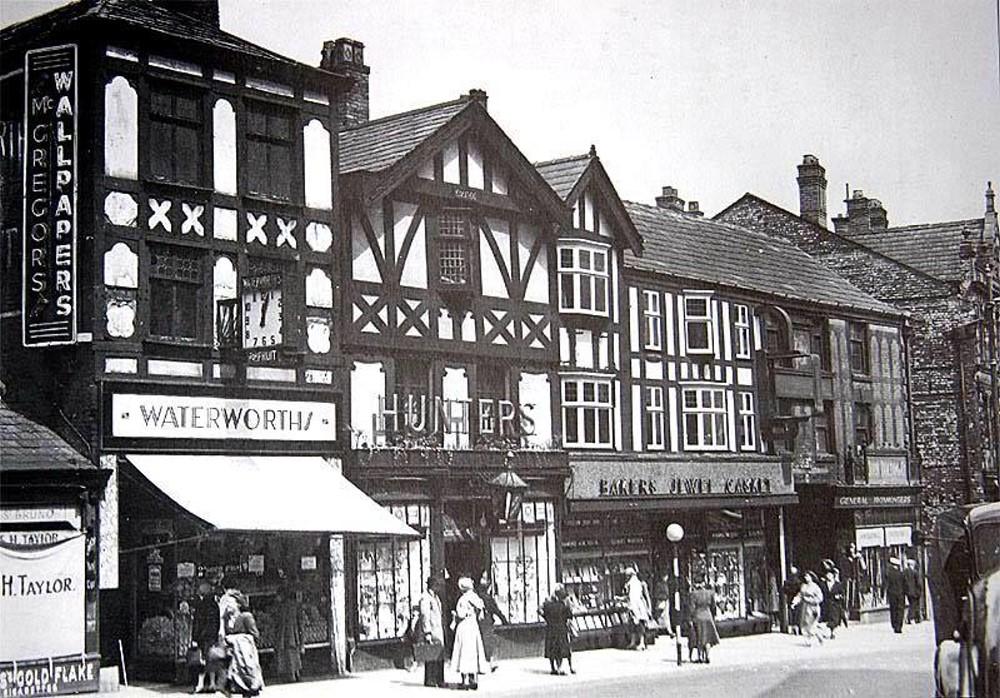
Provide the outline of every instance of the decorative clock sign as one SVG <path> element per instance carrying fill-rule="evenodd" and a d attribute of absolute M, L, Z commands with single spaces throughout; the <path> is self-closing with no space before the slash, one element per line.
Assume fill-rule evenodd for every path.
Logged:
<path fill-rule="evenodd" d="M 282 276 L 278 274 L 269 274 L 255 277 L 246 278 L 243 283 L 242 299 L 243 311 L 243 348 L 250 349 L 282 345 L 283 341 Z"/>

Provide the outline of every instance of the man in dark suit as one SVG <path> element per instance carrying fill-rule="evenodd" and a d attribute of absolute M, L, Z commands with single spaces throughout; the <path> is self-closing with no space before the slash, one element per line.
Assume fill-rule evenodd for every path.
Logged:
<path fill-rule="evenodd" d="M 902 629 L 906 602 L 906 587 L 903 573 L 901 569 L 899 558 L 890 558 L 890 564 L 885 577 L 885 592 L 889 607 L 891 624 L 895 633 L 902 633 Z"/>
<path fill-rule="evenodd" d="M 919 571 L 917 568 L 917 561 L 914 559 L 906 559 L 906 568 L 903 572 L 905 585 L 905 590 L 908 607 L 907 620 L 907 624 L 921 622 L 920 604 L 922 593 L 922 585 Z"/>

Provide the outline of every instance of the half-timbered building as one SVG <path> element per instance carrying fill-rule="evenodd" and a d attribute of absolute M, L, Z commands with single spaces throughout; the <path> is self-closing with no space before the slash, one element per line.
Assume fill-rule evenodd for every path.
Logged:
<path fill-rule="evenodd" d="M 459 576 L 492 579 L 498 604 L 510 622 L 506 652 L 535 652 L 533 644 L 518 650 L 520 628 L 539 623 L 538 609 L 559 579 L 557 534 L 566 472 L 558 418 L 559 365 L 555 242 L 569 211 L 486 111 L 486 93 L 474 90 L 457 100 L 367 122 L 344 130 L 339 136 L 343 231 L 338 253 L 344 261 L 342 350 L 347 367 L 346 441 L 350 476 L 379 502 L 397 511 L 424 535 L 421 540 L 403 543 L 357 544 L 348 559 L 353 578 L 351 624 L 358 643 L 356 666 L 371 666 L 398 656 L 414 605 L 428 575 L 445 574 L 452 594 Z M 523 486 L 521 514 L 512 518 L 496 508 L 497 477 Z"/>
<path fill-rule="evenodd" d="M 342 533 L 414 534 L 343 478 L 336 457 L 339 413 L 334 374 L 337 364 L 334 293 L 339 251 L 336 131 L 345 114 L 338 100 L 360 73 L 361 46 L 355 42 L 328 42 L 323 69 L 302 65 L 220 30 L 217 3 L 158 3 L 145 0 L 86 0 L 5 29 L 2 36 L 3 182 L 3 377 L 11 406 L 29 406 L 42 420 L 72 437 L 110 480 L 92 529 L 100 534 L 100 569 L 90 577 L 102 603 L 88 597 L 87 651 L 100 630 L 103 657 L 113 667 L 123 662 L 132 677 L 181 675 L 192 638 L 191 602 L 201 581 L 247 594 L 261 629 L 261 655 L 266 675 L 282 671 L 274 649 L 286 600 L 296 598 L 303 615 L 304 662 L 311 672 L 346 668 Z M 352 49 L 349 62 L 332 53 L 346 43 Z"/>

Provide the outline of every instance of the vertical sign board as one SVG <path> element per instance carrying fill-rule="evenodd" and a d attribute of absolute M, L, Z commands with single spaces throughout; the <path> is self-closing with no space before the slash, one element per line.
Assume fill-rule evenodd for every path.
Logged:
<path fill-rule="evenodd" d="M 77 46 L 70 44 L 27 51 L 25 55 L 23 219 L 22 340 L 25 347 L 38 347 L 71 344 L 76 341 L 77 281 L 76 277 L 77 133 Z"/>

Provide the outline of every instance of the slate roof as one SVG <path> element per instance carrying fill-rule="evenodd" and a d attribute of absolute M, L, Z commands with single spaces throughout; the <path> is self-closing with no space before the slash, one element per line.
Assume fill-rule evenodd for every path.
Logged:
<path fill-rule="evenodd" d="M 536 169 L 550 186 L 564 201 L 587 168 L 591 159 L 590 153 L 576 156 L 567 157 L 534 164 Z"/>
<path fill-rule="evenodd" d="M 255 57 L 317 71 L 321 69 L 298 62 L 224 31 L 215 25 L 185 14 L 155 5 L 145 0 L 81 0 L 6 28 L 0 34 L 2 41 L 16 43 L 25 38 L 37 39 L 61 29 L 70 23 L 92 18 L 118 22 L 175 38 L 182 38 Z"/>
<path fill-rule="evenodd" d="M 642 257 L 626 251 L 624 263 L 631 268 L 771 295 L 841 307 L 847 307 L 894 316 L 905 315 L 901 311 L 878 300 L 857 288 L 790 243 L 744 228 L 653 206 L 626 201 L 625 206 L 644 241 Z"/>
<path fill-rule="evenodd" d="M 942 281 L 961 280 L 967 265 L 959 256 L 959 249 L 964 237 L 964 231 L 970 230 L 972 239 L 977 241 L 984 228 L 984 219 L 973 219 L 894 227 L 883 231 L 853 235 L 852 239 L 888 257 L 895 259 Z"/>
<path fill-rule="evenodd" d="M 377 119 L 355 127 L 341 131 L 339 135 L 339 170 L 342 175 L 357 172 L 378 172 L 387 169 L 401 160 L 420 145 L 430 136 L 475 102 L 465 98 L 455 100 Z"/>
<path fill-rule="evenodd" d="M 96 468 L 87 458 L 76 451 L 50 429 L 32 420 L 0 402 L 0 471 L 69 470 L 75 470 Z"/>

